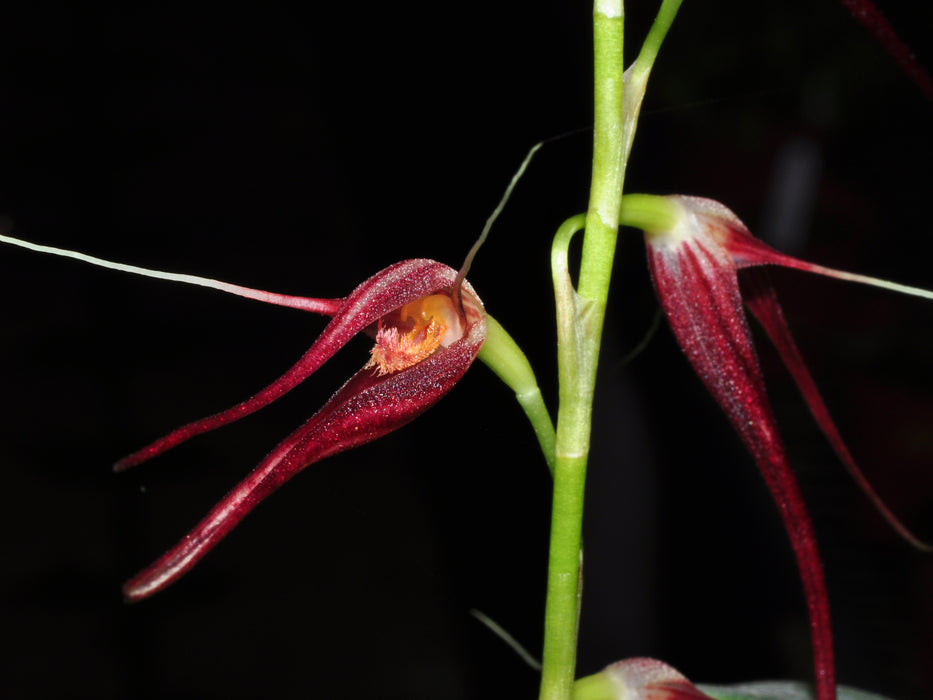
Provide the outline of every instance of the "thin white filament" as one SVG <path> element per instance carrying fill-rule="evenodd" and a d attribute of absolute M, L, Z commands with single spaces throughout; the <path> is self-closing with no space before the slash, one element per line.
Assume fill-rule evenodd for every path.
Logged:
<path fill-rule="evenodd" d="M 542 664 L 529 653 L 518 641 L 496 622 L 480 611 L 476 609 L 470 609 L 470 614 L 483 624 L 501 639 L 521 657 L 524 662 L 534 670 L 540 672 L 542 668 Z"/>
<path fill-rule="evenodd" d="M 929 300 L 933 300 L 933 291 L 889 281 L 864 275 L 840 271 L 816 265 L 810 265 L 798 269 L 833 277 L 837 279 L 863 284 Z"/>
<path fill-rule="evenodd" d="M 164 280 L 206 287 L 262 302 L 328 315 L 333 314 L 341 300 L 319 299 L 284 295 L 240 286 L 216 280 L 192 275 L 159 271 L 106 260 L 74 251 L 34 243 L 2 234 L 0 234 L 0 242 L 6 243 L 34 251 L 73 259 L 108 269 Z"/>
<path fill-rule="evenodd" d="M 487 238 L 494 223 L 504 209 L 511 196 L 514 189 L 526 170 L 535 154 L 547 141 L 541 141 L 531 148 L 507 187 L 503 196 L 493 212 L 488 218 L 480 235 L 469 251 L 463 264 L 459 271 L 453 287 L 459 292 L 461 282 L 469 272 L 473 259 Z"/>

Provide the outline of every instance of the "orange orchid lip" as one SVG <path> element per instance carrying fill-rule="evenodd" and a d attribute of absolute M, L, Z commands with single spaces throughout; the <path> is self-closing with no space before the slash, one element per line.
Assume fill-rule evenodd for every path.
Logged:
<path fill-rule="evenodd" d="M 371 351 L 371 358 L 365 367 L 372 367 L 381 375 L 399 371 L 422 361 L 439 349 L 447 347 L 461 338 L 464 331 L 464 322 L 451 294 L 439 293 L 420 298 L 403 306 L 396 312 L 379 320 L 375 346 Z"/>

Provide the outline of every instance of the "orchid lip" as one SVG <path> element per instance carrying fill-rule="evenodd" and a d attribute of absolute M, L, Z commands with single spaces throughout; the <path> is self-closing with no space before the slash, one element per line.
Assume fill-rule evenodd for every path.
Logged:
<path fill-rule="evenodd" d="M 467 308 L 473 308 L 469 292 L 464 306 L 462 293 L 459 306 L 452 290 L 443 290 L 409 302 L 378 320 L 376 327 L 376 345 L 372 348 L 370 361 L 365 365 L 381 375 L 399 371 L 422 361 L 435 352 L 442 351 L 463 337 L 468 319 Z"/>

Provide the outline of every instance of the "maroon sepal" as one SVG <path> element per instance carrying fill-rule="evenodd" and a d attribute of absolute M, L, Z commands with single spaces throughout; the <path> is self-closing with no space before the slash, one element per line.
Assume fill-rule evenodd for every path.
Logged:
<path fill-rule="evenodd" d="M 885 504 L 859 468 L 841 436 L 794 341 L 766 270 L 756 269 L 746 269 L 740 279 L 746 306 L 763 328 L 787 367 L 805 400 L 814 418 L 838 457 L 853 479 L 870 500 L 877 510 L 897 533 L 920 551 L 933 551 L 933 547 L 921 540 L 911 532 Z"/>

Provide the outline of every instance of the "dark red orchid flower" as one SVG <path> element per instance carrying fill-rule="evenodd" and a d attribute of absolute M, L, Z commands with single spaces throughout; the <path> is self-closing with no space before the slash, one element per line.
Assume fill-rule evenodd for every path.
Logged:
<path fill-rule="evenodd" d="M 179 428 L 115 464 L 117 471 L 134 466 L 200 434 L 238 420 L 274 401 L 308 377 L 358 333 L 365 330 L 377 337 L 368 363 L 334 394 L 321 410 L 279 444 L 255 469 L 216 505 L 178 544 L 124 585 L 123 592 L 128 601 L 137 601 L 156 593 L 180 578 L 267 496 L 307 466 L 339 452 L 370 442 L 399 428 L 435 404 L 457 383 L 472 363 L 486 338 L 486 325 L 482 302 L 467 282 L 456 289 L 457 271 L 431 260 L 407 260 L 391 266 L 365 281 L 344 299 L 308 299 L 291 297 L 271 301 L 327 314 L 334 317 L 308 351 L 286 373 L 256 395 L 226 410 Z"/>
<path fill-rule="evenodd" d="M 473 362 L 487 334 L 483 305 L 468 282 L 457 287 L 457 271 L 434 261 L 419 259 L 397 263 L 373 276 L 342 300 L 280 298 L 268 300 L 333 316 L 319 338 L 291 369 L 256 395 L 227 410 L 183 426 L 117 463 L 114 469 L 121 470 L 139 464 L 195 436 L 239 419 L 278 399 L 319 368 L 354 336 L 364 330 L 376 336 L 369 362 L 339 389 L 317 413 L 279 444 L 252 472 L 218 503 L 178 544 L 124 585 L 124 597 L 130 601 L 140 600 L 165 588 L 187 572 L 261 501 L 301 470 L 323 458 L 369 442 L 403 426 L 437 402 L 456 384 Z"/>
<path fill-rule="evenodd" d="M 0 233 L 1 242 L 139 275 L 203 286 L 261 301 L 333 317 L 316 341 L 291 369 L 254 396 L 226 410 L 181 427 L 115 464 L 117 472 L 139 464 L 197 435 L 238 420 L 278 399 L 311 375 L 356 335 L 362 331 L 376 337 L 369 361 L 335 393 L 321 409 L 284 440 L 200 521 L 179 543 L 123 586 L 124 597 L 133 602 L 157 593 L 186 573 L 260 502 L 305 467 L 334 454 L 373 441 L 405 425 L 441 399 L 459 381 L 478 354 L 487 336 L 486 316 L 481 300 L 460 272 L 432 260 L 416 259 L 397 263 L 368 278 L 344 299 L 322 299 L 282 295 L 189 275 L 162 272 L 108 261 L 73 251 L 35 244 Z"/>
<path fill-rule="evenodd" d="M 766 330 L 787 365 L 819 425 L 845 466 L 882 514 L 903 535 L 920 548 L 928 548 L 908 532 L 874 493 L 846 448 L 795 345 L 768 277 L 758 266 L 778 265 L 853 281 L 857 281 L 933 298 L 928 292 L 817 266 L 786 256 L 755 239 L 733 213 L 716 201 L 675 195 L 667 200 L 681 212 L 673 229 L 646 234 L 648 262 L 656 292 L 677 340 L 702 381 L 726 414 L 756 462 L 775 501 L 791 541 L 804 586 L 813 640 L 818 696 L 822 700 L 834 697 L 834 668 L 829 608 L 820 558 L 811 521 L 796 480 L 788 462 L 766 391 L 744 312 L 738 273 L 742 269 L 746 292 L 744 302 Z"/>
<path fill-rule="evenodd" d="M 193 437 L 245 417 L 281 397 L 311 375 L 361 331 L 376 338 L 369 361 L 335 393 L 321 409 L 271 451 L 261 463 L 208 513 L 178 544 L 124 585 L 123 594 L 128 601 L 138 601 L 163 589 L 185 574 L 258 504 L 302 469 L 327 457 L 377 439 L 407 424 L 446 395 L 471 365 L 487 338 L 487 319 L 482 302 L 464 276 L 475 249 L 460 272 L 433 260 L 415 259 L 396 263 L 366 280 L 344 299 L 322 299 L 276 294 L 191 275 L 162 272 L 104 260 L 73 251 L 36 244 L 0 233 L 0 241 L 43 253 L 67 257 L 123 272 L 208 287 L 259 301 L 326 315 L 333 317 L 309 350 L 282 376 L 250 398 L 222 412 L 185 425 L 116 463 L 116 472 L 140 464 Z"/>

